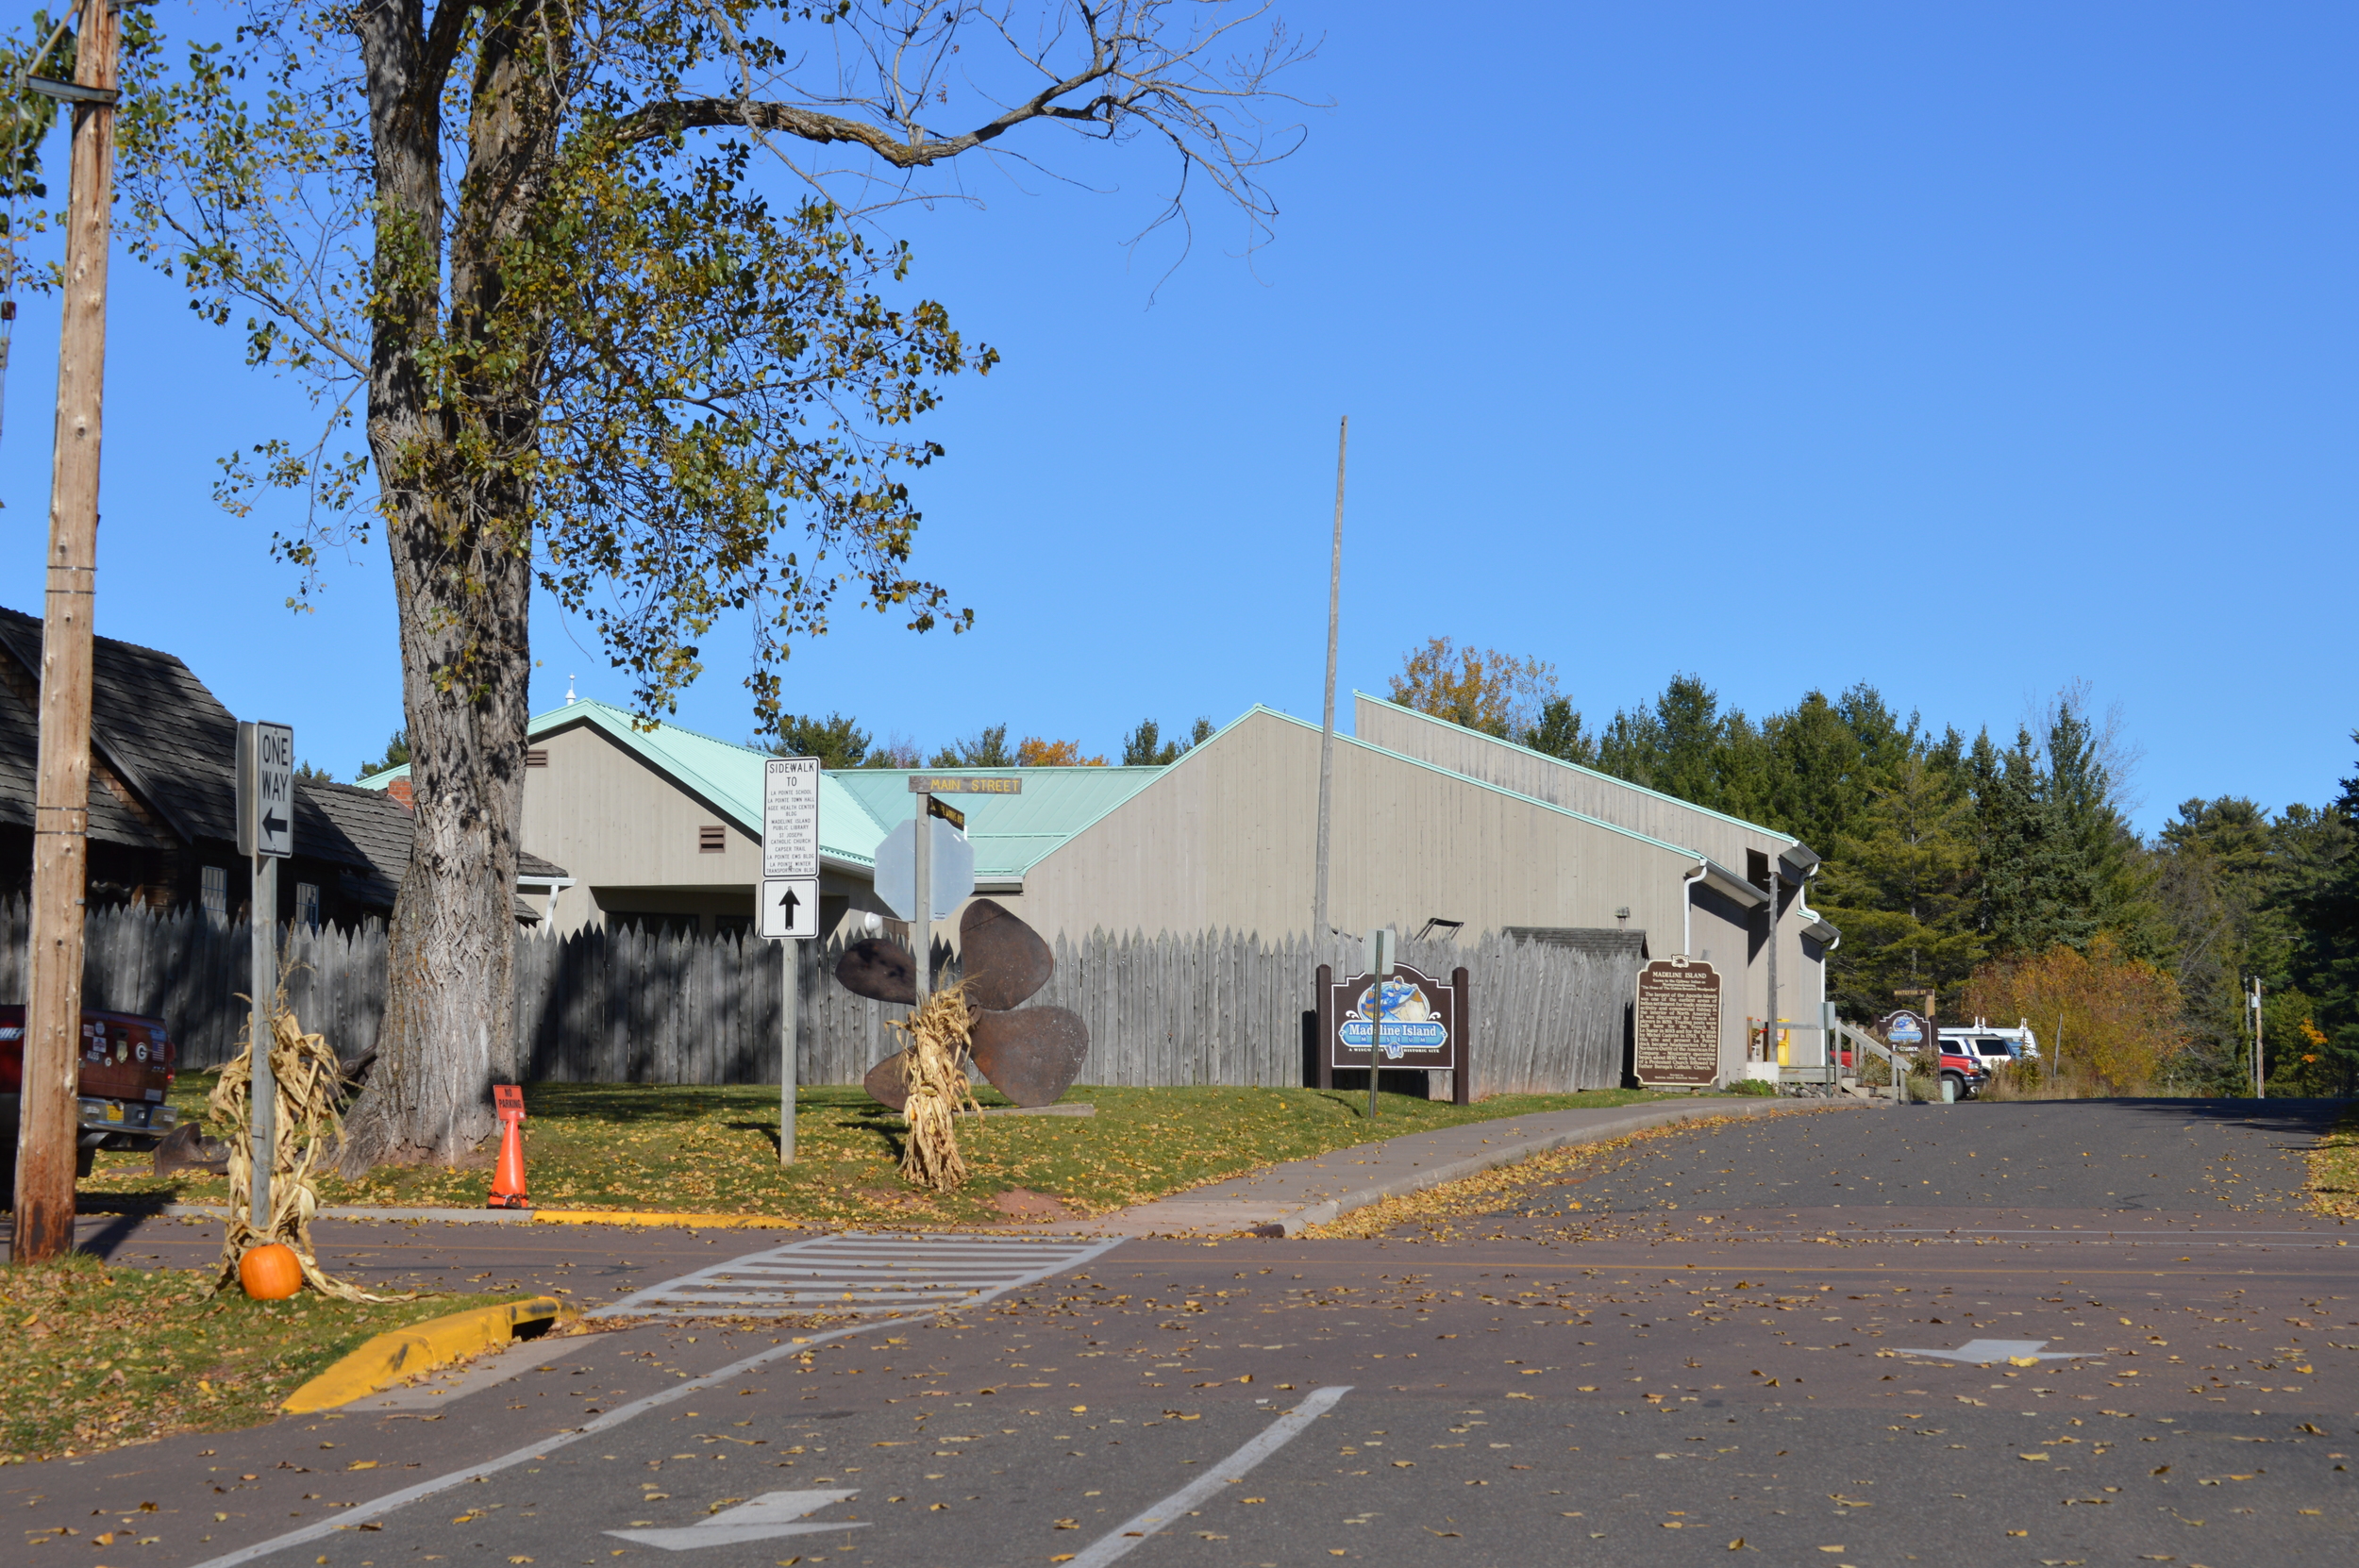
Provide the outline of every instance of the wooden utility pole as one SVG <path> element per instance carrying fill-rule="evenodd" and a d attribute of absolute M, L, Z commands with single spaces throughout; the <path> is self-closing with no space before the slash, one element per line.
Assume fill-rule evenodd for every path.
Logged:
<path fill-rule="evenodd" d="M 1340 595 L 1340 571 L 1348 417 L 1345 415 L 1339 427 L 1338 462 L 1330 564 L 1330 589 L 1316 824 L 1313 928 L 1314 950 L 1323 951 L 1330 939 L 1330 861 L 1331 789 Z"/>
<path fill-rule="evenodd" d="M 82 0 L 74 90 L 53 90 L 73 107 L 61 332 L 41 678 L 28 990 L 11 1259 L 22 1264 L 59 1259 L 73 1248 L 87 857 L 94 581 L 118 25 L 112 0 Z"/>

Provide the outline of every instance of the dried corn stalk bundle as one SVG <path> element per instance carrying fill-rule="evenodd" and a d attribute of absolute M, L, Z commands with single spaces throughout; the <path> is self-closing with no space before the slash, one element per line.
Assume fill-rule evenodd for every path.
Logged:
<path fill-rule="evenodd" d="M 903 1078 L 908 1099 L 903 1112 L 908 1128 L 900 1172 L 909 1183 L 941 1193 L 962 1185 L 968 1173 L 956 1141 L 953 1115 L 962 1109 L 979 1110 L 966 1067 L 973 1013 L 962 986 L 934 993 L 906 1022 L 893 1022 L 912 1037 L 903 1058 Z"/>
<path fill-rule="evenodd" d="M 228 1173 L 231 1193 L 221 1268 L 212 1289 L 219 1293 L 237 1282 L 240 1260 L 250 1248 L 276 1242 L 296 1253 L 306 1283 L 321 1293 L 344 1300 L 374 1302 L 414 1299 L 416 1293 L 382 1296 L 326 1275 L 317 1262 L 308 1226 L 319 1209 L 314 1173 L 329 1161 L 343 1132 L 337 1099 L 343 1081 L 341 1061 L 322 1035 L 303 1033 L 286 1002 L 283 987 L 274 1004 L 270 1062 L 275 1081 L 274 1148 L 267 1228 L 258 1231 L 252 1225 L 252 1043 L 225 1068 L 209 1102 L 211 1122 L 230 1128 Z"/>

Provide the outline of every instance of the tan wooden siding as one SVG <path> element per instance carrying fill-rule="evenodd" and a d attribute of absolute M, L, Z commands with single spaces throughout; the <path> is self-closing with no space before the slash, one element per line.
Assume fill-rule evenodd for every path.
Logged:
<path fill-rule="evenodd" d="M 674 896 L 728 895 L 730 909 L 749 911 L 760 872 L 760 842 L 715 809 L 586 724 L 549 734 L 534 743 L 547 753 L 547 766 L 526 769 L 521 842 L 530 851 L 564 867 L 577 884 L 560 894 L 549 924 L 558 934 L 603 923 L 595 889 L 663 890 Z M 700 829 L 721 826 L 725 849 L 712 854 L 698 849 Z M 642 909 L 703 909 L 693 903 L 631 904 Z"/>
<path fill-rule="evenodd" d="M 1357 700 L 1354 728 L 1358 737 L 1375 744 L 1702 853 L 1741 875 L 1746 872 L 1746 851 L 1758 850 L 1775 856 L 1795 841 L 1766 827 L 1751 827 L 1705 810 L 1554 759 L 1472 730 L 1363 696 Z"/>
<path fill-rule="evenodd" d="M 1434 915 L 1464 922 L 1467 936 L 1511 925 L 1616 926 L 1616 909 L 1630 907 L 1629 926 L 1647 928 L 1656 952 L 1677 948 L 1681 876 L 1693 862 L 1671 851 L 1338 738 L 1334 789 L 1330 921 L 1347 932 L 1387 923 L 1410 932 Z M 1308 932 L 1312 911 L 1319 736 L 1317 730 L 1266 712 L 1253 714 L 1188 756 L 1165 776 L 1034 865 L 1027 878 L 1023 913 L 1046 936 L 1081 937 L 1091 930 L 1256 931 L 1266 939 Z"/>

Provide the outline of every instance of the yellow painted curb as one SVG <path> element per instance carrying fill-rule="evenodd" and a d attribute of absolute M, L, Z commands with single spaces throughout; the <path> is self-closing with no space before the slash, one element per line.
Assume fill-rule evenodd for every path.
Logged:
<path fill-rule="evenodd" d="M 592 1224 L 633 1226 L 676 1226 L 687 1227 L 797 1229 L 806 1228 L 804 1222 L 781 1217 L 659 1211 L 533 1209 L 532 1216 L 535 1223 L 588 1225 Z"/>
<path fill-rule="evenodd" d="M 416 1374 L 463 1359 L 477 1352 L 510 1343 L 521 1326 L 574 1317 L 578 1310 L 546 1295 L 445 1315 L 373 1337 L 295 1391 L 279 1408 L 287 1413 L 302 1414 L 343 1406 Z"/>

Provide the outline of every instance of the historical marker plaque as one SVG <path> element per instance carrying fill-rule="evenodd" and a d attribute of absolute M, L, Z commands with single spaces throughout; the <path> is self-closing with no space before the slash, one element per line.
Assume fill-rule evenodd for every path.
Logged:
<path fill-rule="evenodd" d="M 1676 956 L 1646 964 L 1637 976 L 1634 1014 L 1633 1073 L 1643 1087 L 1703 1087 L 1720 1076 L 1720 978 L 1710 962 Z"/>

